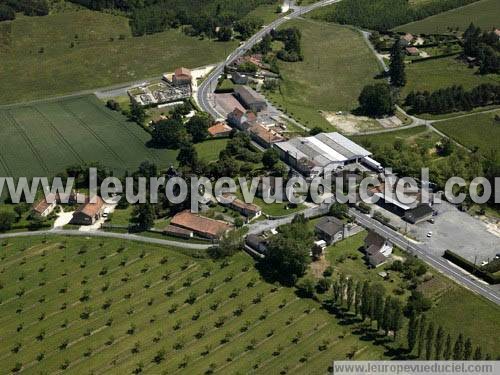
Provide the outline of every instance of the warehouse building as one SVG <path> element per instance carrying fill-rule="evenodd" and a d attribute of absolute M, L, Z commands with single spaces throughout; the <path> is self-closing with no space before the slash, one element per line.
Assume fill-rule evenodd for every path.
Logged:
<path fill-rule="evenodd" d="M 234 93 L 236 97 L 244 107 L 252 111 L 257 112 L 263 111 L 267 108 L 267 104 L 265 99 L 255 91 L 247 86 L 240 86 L 236 88 Z"/>
<path fill-rule="evenodd" d="M 348 164 L 357 163 L 365 163 L 365 159 L 374 160 L 369 158 L 372 154 L 364 148 L 353 142 L 337 132 L 331 133 L 321 133 L 315 136 L 305 138 L 301 137 L 292 139 L 286 142 L 275 143 L 274 146 L 283 161 L 303 175 L 313 177 L 321 175 L 326 168 L 333 170 L 341 169 Z"/>

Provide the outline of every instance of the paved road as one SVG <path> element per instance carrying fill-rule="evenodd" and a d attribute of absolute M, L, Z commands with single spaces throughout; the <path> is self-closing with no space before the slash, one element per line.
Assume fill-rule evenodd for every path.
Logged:
<path fill-rule="evenodd" d="M 407 251 L 417 256 L 436 269 L 474 292 L 483 296 L 500 306 L 500 293 L 494 287 L 490 286 L 468 274 L 462 273 L 464 272 L 449 263 L 443 258 L 435 255 L 427 248 L 425 244 L 416 244 L 410 241 L 400 234 L 383 225 L 377 221 L 351 208 L 349 213 L 356 218 L 357 222 L 366 228 L 373 230 L 384 237 L 390 240 L 396 245 L 402 249 Z"/>
<path fill-rule="evenodd" d="M 219 76 L 224 72 L 225 65 L 230 63 L 237 58 L 242 56 L 262 39 L 262 37 L 282 24 L 292 19 L 297 18 L 315 9 L 320 8 L 340 1 L 342 0 L 323 0 L 307 6 L 301 7 L 293 7 L 293 12 L 274 21 L 268 25 L 265 26 L 254 35 L 246 41 L 228 56 L 225 61 L 220 64 L 214 69 L 200 86 L 197 95 L 198 103 L 205 112 L 209 113 L 215 118 L 224 118 L 224 115 L 219 112 L 214 108 L 213 95 L 217 85 Z"/>
<path fill-rule="evenodd" d="M 68 236 L 93 237 L 113 238 L 118 239 L 141 242 L 145 243 L 170 246 L 187 249 L 198 250 L 205 250 L 214 245 L 208 244 L 199 244 L 168 240 L 159 239 L 151 237 L 147 237 L 124 233 L 119 233 L 99 231 L 88 232 L 84 232 L 76 230 L 62 230 L 52 229 L 52 230 L 28 232 L 18 232 L 2 234 L 0 235 L 0 239 L 4 239 L 20 237 L 51 236 L 55 236 L 59 235 Z"/>

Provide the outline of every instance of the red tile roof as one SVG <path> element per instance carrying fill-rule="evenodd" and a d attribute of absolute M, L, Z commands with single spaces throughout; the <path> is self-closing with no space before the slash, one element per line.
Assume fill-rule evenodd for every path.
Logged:
<path fill-rule="evenodd" d="M 187 210 L 186 210 L 179 213 L 173 217 L 170 223 L 172 225 L 178 226 L 185 229 L 191 230 L 197 233 L 213 238 L 219 237 L 223 233 L 232 228 L 232 226 L 225 222 L 217 220 L 207 218 L 194 214 Z"/>
<path fill-rule="evenodd" d="M 179 67 L 181 68 L 176 69 L 174 73 L 176 77 L 185 76 L 190 78 L 192 77 L 191 72 L 189 69 L 183 67 Z"/>
<path fill-rule="evenodd" d="M 52 194 L 47 197 L 45 197 L 40 200 L 33 205 L 32 208 L 36 213 L 41 214 L 47 210 L 51 205 L 51 204 L 56 201 L 56 196 Z M 52 202 L 52 203 L 49 203 L 49 199 Z"/>
<path fill-rule="evenodd" d="M 226 124 L 222 122 L 219 122 L 209 128 L 208 127 L 208 131 L 211 136 L 215 136 L 231 132 L 232 128 Z"/>
<path fill-rule="evenodd" d="M 84 214 L 90 217 L 94 217 L 102 208 L 103 207 L 105 202 L 103 201 L 101 197 L 97 196 L 96 195 L 95 203 L 90 203 L 90 201 L 79 207 L 76 212 L 79 212 Z"/>
<path fill-rule="evenodd" d="M 270 144 L 273 143 L 283 141 L 284 139 L 282 136 L 274 131 L 268 129 L 261 125 L 257 124 L 249 128 L 249 131 L 256 136 L 261 139 L 265 142 Z"/>

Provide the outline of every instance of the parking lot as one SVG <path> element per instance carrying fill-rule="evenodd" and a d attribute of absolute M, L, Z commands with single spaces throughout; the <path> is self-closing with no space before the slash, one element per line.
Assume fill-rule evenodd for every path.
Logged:
<path fill-rule="evenodd" d="M 454 206 L 448 203 L 442 203 L 434 206 L 438 214 L 434 217 L 435 223 L 424 222 L 417 225 L 410 225 L 409 231 L 418 240 L 425 244 L 429 251 L 440 257 L 446 249 L 450 250 L 473 262 L 480 264 L 481 262 L 493 259 L 497 253 L 500 253 L 500 238 L 488 231 L 486 224 L 459 210 Z M 432 230 L 431 239 L 426 235 Z"/>

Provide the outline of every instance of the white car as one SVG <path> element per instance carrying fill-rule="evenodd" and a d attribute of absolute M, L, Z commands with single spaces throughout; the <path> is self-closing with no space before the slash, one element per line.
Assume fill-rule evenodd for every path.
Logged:
<path fill-rule="evenodd" d="M 432 237 L 433 233 L 434 232 L 430 231 L 427 233 L 427 237 L 430 238 Z"/>

